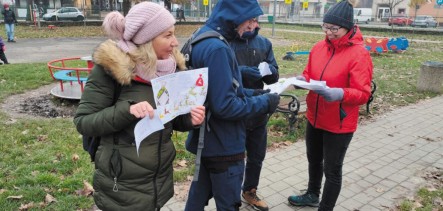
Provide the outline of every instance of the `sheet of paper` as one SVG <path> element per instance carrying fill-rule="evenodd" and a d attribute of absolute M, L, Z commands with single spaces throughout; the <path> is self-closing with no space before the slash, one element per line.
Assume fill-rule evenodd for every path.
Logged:
<path fill-rule="evenodd" d="M 309 83 L 301 80 L 296 79 L 295 77 L 290 77 L 292 78 L 280 78 L 278 82 L 270 85 L 266 85 L 265 84 L 264 89 L 270 89 L 271 93 L 275 93 L 279 94 L 286 90 L 289 86 L 295 85 L 299 87 L 311 90 L 320 90 L 328 88 L 325 81 L 321 81 L 311 80 Z"/>
<path fill-rule="evenodd" d="M 192 107 L 203 104 L 206 98 L 208 83 L 207 85 L 208 77 L 208 68 L 201 68 L 193 70 L 184 71 L 159 77 L 151 81 L 156 105 L 156 111 L 153 119 L 146 117 L 139 121 L 134 129 L 137 153 L 141 142 L 148 136 L 154 132 L 163 129 L 165 124 L 173 119 L 177 116 L 184 114 L 189 113 Z"/>
<path fill-rule="evenodd" d="M 270 71 L 269 64 L 267 62 L 263 62 L 259 64 L 258 68 L 260 72 L 261 76 L 271 75 L 273 73 Z"/>
<path fill-rule="evenodd" d="M 154 117 L 151 119 L 147 116 L 140 120 L 136 125 L 134 129 L 135 141 L 136 144 L 137 156 L 139 152 L 139 147 L 142 141 L 151 134 L 159 130 L 164 129 L 164 126 L 158 114 L 158 110 L 157 109 L 154 113 Z"/>
<path fill-rule="evenodd" d="M 202 68 L 198 69 L 190 70 L 167 75 L 151 80 L 156 106 L 157 110 L 159 110 L 159 115 L 162 122 L 167 123 L 179 115 L 189 113 L 192 107 L 199 105 L 203 105 L 205 101 L 208 87 L 208 68 Z"/>
<path fill-rule="evenodd" d="M 304 81 L 298 80 L 297 79 L 293 85 L 295 85 L 306 89 L 313 90 L 322 90 L 328 88 L 326 84 L 326 81 L 319 81 L 311 79 L 309 83 L 308 83 Z"/>

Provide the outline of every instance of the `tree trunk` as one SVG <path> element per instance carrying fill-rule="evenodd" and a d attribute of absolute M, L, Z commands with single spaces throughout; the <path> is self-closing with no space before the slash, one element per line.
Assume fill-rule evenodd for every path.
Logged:
<path fill-rule="evenodd" d="M 423 63 L 420 70 L 419 78 L 417 84 L 417 89 L 420 91 L 430 91 L 439 93 L 443 93 L 443 62 L 440 62 L 428 61 L 424 63 Z"/>
<path fill-rule="evenodd" d="M 122 12 L 123 10 L 123 15 L 125 16 L 127 15 L 129 10 L 131 6 L 131 2 L 128 0 L 124 0 L 123 3 L 123 8 Z"/>

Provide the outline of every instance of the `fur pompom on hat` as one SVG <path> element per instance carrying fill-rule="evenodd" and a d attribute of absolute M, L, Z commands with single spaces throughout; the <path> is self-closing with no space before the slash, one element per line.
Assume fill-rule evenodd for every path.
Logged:
<path fill-rule="evenodd" d="M 357 5 L 358 1 L 359 0 L 342 0 L 342 1 L 338 3 L 329 9 L 324 16 L 323 21 L 324 23 L 328 23 L 340 26 L 345 28 L 349 30 L 354 26 L 353 15 L 353 10 L 356 5 Z"/>
<path fill-rule="evenodd" d="M 143 2 L 133 6 L 129 11 L 125 18 L 119 12 L 110 12 L 105 18 L 103 22 L 103 27 L 106 34 L 112 39 L 117 40 L 118 45 L 125 53 L 135 49 L 137 45 L 145 44 L 175 24 L 175 19 L 168 10 L 158 4 L 150 2 Z"/>

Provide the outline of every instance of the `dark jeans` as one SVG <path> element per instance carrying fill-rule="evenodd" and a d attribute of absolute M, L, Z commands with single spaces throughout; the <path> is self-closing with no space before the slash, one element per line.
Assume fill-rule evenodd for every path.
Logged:
<path fill-rule="evenodd" d="M 324 173 L 326 179 L 320 204 L 319 210 L 333 210 L 341 189 L 342 179 L 342 168 L 345 155 L 348 147 L 353 136 L 353 133 L 339 134 L 332 133 L 321 129 L 315 129 L 308 121 L 306 131 L 306 139 L 307 155 L 309 166 L 309 176 L 308 191 L 317 195 L 321 194 L 320 193 L 323 174 Z"/>
<path fill-rule="evenodd" d="M 268 118 L 267 114 L 247 121 L 246 142 L 247 159 L 245 171 L 245 178 L 243 184 L 243 191 L 249 191 L 252 189 L 257 189 L 258 185 L 263 162 L 266 154 L 267 144 L 267 130 L 266 125 Z"/>
<path fill-rule="evenodd" d="M 226 211 L 238 211 L 241 204 L 240 193 L 241 195 L 241 184 L 243 180 L 244 164 L 244 160 L 225 162 L 208 162 L 202 159 L 202 165 L 199 174 L 199 179 L 197 182 L 193 181 L 190 188 L 187 203 L 186 201 L 185 211 L 203 211 L 209 200 L 213 197 L 215 200 L 217 210 Z"/>

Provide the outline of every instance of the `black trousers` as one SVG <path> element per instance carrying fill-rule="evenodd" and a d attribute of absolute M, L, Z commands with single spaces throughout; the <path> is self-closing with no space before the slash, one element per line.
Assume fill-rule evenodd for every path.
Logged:
<path fill-rule="evenodd" d="M 321 194 L 320 193 L 323 174 L 324 173 L 326 179 L 320 204 L 319 210 L 333 210 L 341 189 L 342 181 L 342 168 L 345 155 L 348 147 L 353 136 L 354 133 L 338 134 L 314 128 L 308 121 L 306 131 L 306 139 L 307 155 L 309 166 L 309 176 L 308 191 L 317 195 Z"/>
<path fill-rule="evenodd" d="M 0 58 L 3 62 L 5 64 L 9 64 L 7 60 L 6 56 L 3 50 L 2 51 L 0 47 Z"/>

